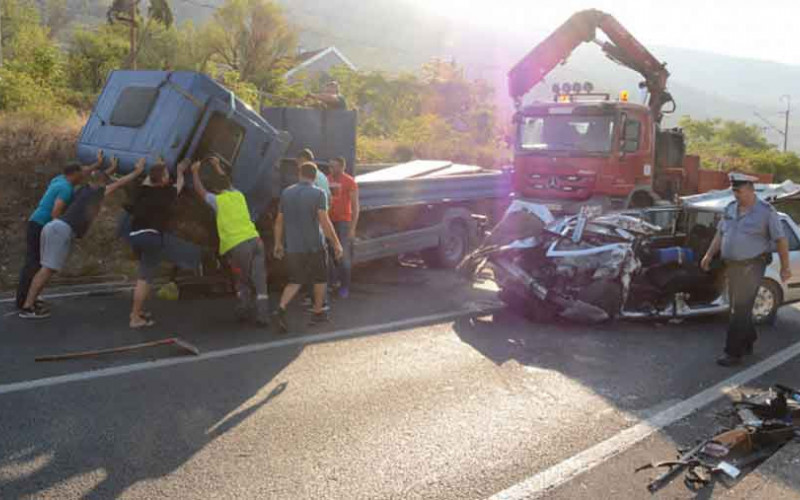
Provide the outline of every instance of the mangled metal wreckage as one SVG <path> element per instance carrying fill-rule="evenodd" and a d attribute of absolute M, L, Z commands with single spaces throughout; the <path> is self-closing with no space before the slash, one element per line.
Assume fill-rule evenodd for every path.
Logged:
<path fill-rule="evenodd" d="M 593 215 L 585 211 L 577 215 L 556 220 L 544 206 L 516 199 L 483 244 L 462 263 L 462 270 L 475 278 L 488 267 L 500 289 L 499 297 L 512 309 L 531 319 L 546 320 L 557 316 L 579 322 L 600 322 L 615 318 L 675 318 L 726 312 L 728 308 L 722 269 L 707 273 L 700 270 L 692 248 L 677 246 L 663 246 L 663 229 L 635 215 L 621 214 Z"/>

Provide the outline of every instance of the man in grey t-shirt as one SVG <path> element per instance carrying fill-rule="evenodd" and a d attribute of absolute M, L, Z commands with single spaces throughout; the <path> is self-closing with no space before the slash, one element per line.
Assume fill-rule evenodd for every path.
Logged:
<path fill-rule="evenodd" d="M 725 352 L 716 362 L 723 366 L 732 366 L 740 364 L 743 356 L 752 353 L 757 334 L 752 317 L 752 312 L 757 294 L 773 249 L 777 249 L 781 262 L 781 279 L 786 282 L 791 276 L 787 239 L 783 233 L 778 214 L 772 206 L 757 197 L 753 185 L 754 178 L 740 174 L 731 174 L 730 179 L 735 200 L 726 207 L 716 235 L 701 263 L 703 270 L 709 270 L 713 257 L 720 251 L 726 266 L 731 310 Z"/>
<path fill-rule="evenodd" d="M 288 330 L 286 308 L 303 285 L 313 285 L 313 312 L 312 325 L 327 321 L 323 306 L 328 275 L 325 237 L 332 242 L 336 259 L 342 256 L 342 247 L 328 215 L 327 199 L 324 192 L 313 185 L 318 169 L 313 163 L 307 162 L 300 166 L 300 182 L 286 189 L 281 196 L 280 209 L 275 225 L 275 257 L 282 260 L 285 255 L 289 273 L 289 283 L 283 292 L 277 313 L 279 329 L 284 333 Z"/>

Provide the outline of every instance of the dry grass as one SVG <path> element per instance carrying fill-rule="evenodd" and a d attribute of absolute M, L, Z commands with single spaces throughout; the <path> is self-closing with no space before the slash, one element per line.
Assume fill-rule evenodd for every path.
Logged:
<path fill-rule="evenodd" d="M 0 289 L 7 289 L 14 285 L 25 251 L 25 229 L 27 220 L 52 178 L 58 174 L 65 163 L 74 157 L 77 139 L 84 121 L 81 117 L 65 118 L 59 121 L 26 114 L 0 114 Z M 115 231 L 116 221 L 124 195 L 120 193 L 109 200 L 87 236 L 78 242 L 62 276 L 93 275 L 112 273 L 126 273 L 132 268 L 125 245 L 116 238 Z"/>

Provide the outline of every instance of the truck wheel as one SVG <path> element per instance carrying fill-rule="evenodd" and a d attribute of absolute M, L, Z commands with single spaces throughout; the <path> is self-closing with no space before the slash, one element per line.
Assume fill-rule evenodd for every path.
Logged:
<path fill-rule="evenodd" d="M 769 279 L 764 279 L 759 288 L 753 308 L 752 316 L 755 323 L 761 325 L 774 325 L 777 318 L 777 312 L 782 302 L 782 291 L 778 284 Z"/>
<path fill-rule="evenodd" d="M 424 260 L 429 267 L 449 268 L 450 269 L 456 268 L 467 254 L 469 250 L 469 230 L 467 224 L 462 220 L 451 220 L 447 226 L 440 239 L 440 243 L 438 247 L 423 251 L 422 256 Z"/>
<path fill-rule="evenodd" d="M 646 208 L 654 206 L 654 200 L 648 193 L 639 191 L 633 194 L 628 204 L 628 208 Z"/>

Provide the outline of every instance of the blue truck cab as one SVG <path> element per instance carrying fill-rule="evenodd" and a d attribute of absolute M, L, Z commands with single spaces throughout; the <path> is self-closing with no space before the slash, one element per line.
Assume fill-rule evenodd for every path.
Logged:
<path fill-rule="evenodd" d="M 148 167 L 162 157 L 173 173 L 180 159 L 202 160 L 213 154 L 219 156 L 232 177 L 234 186 L 245 194 L 254 219 L 266 210 L 271 200 L 280 194 L 279 176 L 276 167 L 291 141 L 290 135 L 273 127 L 255 111 L 228 90 L 204 74 L 187 71 L 135 71 L 119 70 L 111 73 L 81 134 L 78 144 L 78 156 L 81 161 L 91 164 L 100 148 L 108 156 L 118 157 L 120 173 L 130 172 L 139 158 L 146 157 Z"/>

